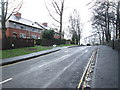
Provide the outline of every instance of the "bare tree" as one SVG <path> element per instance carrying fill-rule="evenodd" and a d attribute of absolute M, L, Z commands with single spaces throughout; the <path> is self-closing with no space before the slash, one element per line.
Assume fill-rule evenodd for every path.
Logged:
<path fill-rule="evenodd" d="M 117 14 L 116 27 L 116 38 L 120 38 L 120 0 L 117 5 Z"/>
<path fill-rule="evenodd" d="M 48 8 L 47 4 L 45 4 L 50 16 L 51 16 L 51 18 L 57 22 L 58 24 L 59 22 L 59 26 L 60 38 L 61 39 L 62 32 L 62 28 L 63 24 L 62 26 L 63 20 L 63 16 L 64 6 L 65 0 L 60 0 L 60 3 L 57 2 L 57 0 L 52 0 L 51 2 L 51 6 L 53 6 Z M 59 17 L 59 19 L 55 18 L 55 16 L 54 16 L 52 11 L 51 9 L 52 7 L 54 11 Z M 50 8 L 50 9 L 49 10 L 49 8 Z"/>
<path fill-rule="evenodd" d="M 100 31 L 103 37 L 104 37 L 104 33 L 105 35 L 106 42 L 109 42 L 111 39 L 111 32 L 114 32 L 116 23 L 116 3 L 115 2 L 103 1 L 97 1 L 94 6 L 93 9 L 94 10 L 93 15 L 92 24 L 95 29 L 96 27 L 97 32 L 100 33 Z"/>
<path fill-rule="evenodd" d="M 8 16 L 8 10 L 9 8 L 8 7 L 10 3 L 15 2 L 15 0 L 14 0 L 11 2 L 10 2 L 7 0 L 6 1 L 2 0 L 1 1 L 1 13 L 2 11 L 1 16 L 1 24 L 2 34 L 2 38 L 6 38 L 6 22 L 11 16 L 12 15 L 20 10 L 22 6 L 23 2 L 23 0 L 21 0 L 21 2 L 16 6 L 11 6 L 13 7 L 12 11 Z"/>
<path fill-rule="evenodd" d="M 69 27 L 69 31 L 72 35 L 72 40 L 75 44 L 78 43 L 80 45 L 81 34 L 82 30 L 82 25 L 80 21 L 80 17 L 76 9 L 74 10 L 72 15 L 70 15 L 69 20 L 70 24 Z"/>

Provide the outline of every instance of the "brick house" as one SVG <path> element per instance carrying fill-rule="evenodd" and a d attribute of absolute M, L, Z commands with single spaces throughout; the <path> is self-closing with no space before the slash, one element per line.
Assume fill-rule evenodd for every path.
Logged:
<path fill-rule="evenodd" d="M 57 32 L 58 31 L 57 28 L 53 28 L 47 25 L 49 24 L 47 23 L 46 22 L 41 24 L 37 22 L 34 23 L 36 24 L 43 28 L 43 30 L 54 30 L 55 32 L 54 38 L 56 39 L 60 39 L 60 34 L 61 33 Z M 64 34 L 61 34 L 61 39 L 64 39 Z"/>
<path fill-rule="evenodd" d="M 21 13 L 17 13 L 13 15 L 12 15 L 8 21 L 6 23 L 6 28 L 7 28 L 6 32 L 6 36 L 9 37 L 25 38 L 30 38 L 39 39 L 43 36 L 41 36 L 41 31 L 44 30 L 37 25 L 31 21 L 23 18 L 21 17 Z M 1 31 L 0 33 L 1 35 Z"/>
<path fill-rule="evenodd" d="M 47 23 L 43 23 L 38 25 L 39 24 L 35 24 L 37 23 L 23 18 L 21 17 L 21 13 L 19 13 L 17 12 L 16 14 L 12 15 L 6 23 L 6 28 L 7 28 L 6 32 L 6 36 L 8 37 L 23 38 L 29 38 L 38 39 L 42 39 L 42 31 L 47 29 L 48 30 L 51 28 L 49 27 L 48 27 Z M 54 38 L 58 39 L 59 38 L 59 34 L 57 33 L 56 32 Z M 0 38 L 2 38 L 2 33 L 0 29 Z"/>

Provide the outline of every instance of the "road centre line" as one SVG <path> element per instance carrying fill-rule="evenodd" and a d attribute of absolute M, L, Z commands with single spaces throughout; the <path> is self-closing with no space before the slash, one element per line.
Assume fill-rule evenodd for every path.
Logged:
<path fill-rule="evenodd" d="M 47 83 L 47 84 L 42 87 L 42 88 L 46 88 L 53 82 L 64 72 L 74 63 L 78 60 L 77 59 L 89 51 L 87 50 L 80 55 L 73 60 L 75 61 L 73 61 L 61 71 L 52 79 L 53 80 Z"/>
<path fill-rule="evenodd" d="M 42 64 L 42 65 L 36 66 L 35 67 L 31 67 L 30 70 L 25 71 L 19 74 L 18 76 L 21 76 L 22 75 L 23 76 L 23 75 L 30 74 L 32 72 L 36 70 L 49 65 L 53 63 L 53 64 L 56 64 L 57 63 L 63 61 L 65 59 L 67 60 L 66 58 L 70 57 L 71 55 L 73 55 L 79 52 L 78 51 L 80 52 L 81 49 L 79 50 L 74 51 L 74 54 L 68 54 L 68 55 L 64 55 L 64 56 L 62 56 L 61 58 L 58 58 L 53 61 L 47 62 Z M 82 49 L 85 49 L 85 48 L 82 48 Z M 76 51 L 77 51 L 77 52 Z M 76 52 L 76 53 L 75 53 Z"/>
<path fill-rule="evenodd" d="M 3 66 L 0 66 L 0 68 L 8 67 L 13 65 L 21 63 L 26 62 L 26 61 L 27 60 L 23 61 L 11 64 Z M 81 50 L 85 49 L 86 48 L 88 47 L 82 47 Z M 66 49 L 66 48 L 65 47 L 65 49 Z M 71 49 L 71 48 L 70 47 L 70 49 Z"/>
<path fill-rule="evenodd" d="M 63 61 L 65 59 L 69 57 L 72 55 L 76 54 L 76 53 L 78 53 L 78 51 L 80 51 L 80 50 L 77 50 L 77 52 L 75 51 L 74 52 L 76 52 L 76 53 L 72 54 L 65 55 L 60 58 L 59 58 L 55 60 L 45 64 L 41 65 L 41 66 L 39 66 L 39 68 L 54 62 Z M 13 78 L 10 78 L 5 80 L 1 82 L 0 82 L 0 86 L 1 84 L 11 81 Z M 74 63 L 74 61 L 62 70 L 61 74 L 67 69 Z M 84 53 L 81 54 L 82 55 L 87 52 L 87 50 Z M 82 48 L 81 50 L 85 49 L 85 48 Z M 61 60 L 62 58 L 63 60 Z M 76 61 L 76 60 L 75 60 Z M 59 75 L 58 75 L 59 76 Z"/>
<path fill-rule="evenodd" d="M 7 79 L 1 82 L 0 83 L 1 84 L 5 83 L 12 80 L 14 78 L 11 78 Z"/>
<path fill-rule="evenodd" d="M 14 65 L 25 62 L 28 62 L 26 61 L 27 60 L 23 61 L 11 64 L 3 66 L 0 66 L 0 68 L 8 67 Z M 81 50 L 85 49 L 86 48 L 88 47 L 82 47 Z M 70 49 L 71 49 L 71 48 L 70 47 Z"/>
<path fill-rule="evenodd" d="M 39 66 L 39 68 L 49 64 L 55 62 L 62 61 L 59 59 L 63 59 L 63 60 L 71 56 L 72 55 L 76 54 L 77 53 L 78 53 L 78 49 L 77 52 L 75 50 L 76 53 L 72 54 L 65 55 L 60 58 L 57 59 L 48 63 L 42 64 L 44 65 Z M 73 61 L 70 65 L 66 66 L 62 71 L 61 74 L 67 69 L 75 62 Z M 14 78 L 11 78 L 7 79 L 1 82 L 0 83 L 1 84 L 5 83 L 12 80 Z M 80 55 L 80 56 L 86 53 L 88 50 L 87 50 Z M 82 50 L 84 49 L 86 48 L 82 48 Z M 75 61 L 76 61 L 76 60 L 75 59 Z"/>
<path fill-rule="evenodd" d="M 60 61 L 58 60 L 63 59 L 71 55 L 65 55 L 59 58 L 49 62 L 39 66 L 39 68 L 52 63 L 55 62 Z"/>
<path fill-rule="evenodd" d="M 77 50 L 77 52 L 76 51 L 73 52 L 76 52 L 76 53 L 70 54 L 65 55 L 59 58 L 49 62 L 39 66 L 39 68 L 44 67 L 42 66 L 48 65 L 54 62 L 57 62 L 62 61 L 69 57 L 73 55 L 79 52 L 79 50 Z M 82 50 L 86 48 L 87 47 L 83 48 L 82 49 Z M 85 52 L 86 53 L 88 50 L 85 51 Z M 62 59 L 63 60 L 61 60 L 61 59 Z"/>

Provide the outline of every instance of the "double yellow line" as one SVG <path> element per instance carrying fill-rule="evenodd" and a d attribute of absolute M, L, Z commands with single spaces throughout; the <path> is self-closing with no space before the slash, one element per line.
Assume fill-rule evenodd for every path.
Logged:
<path fill-rule="evenodd" d="M 81 86 L 83 82 L 87 72 L 89 68 L 89 66 L 91 62 L 95 57 L 95 55 L 97 51 L 96 49 L 92 54 L 86 67 L 83 73 L 81 78 L 77 87 L 77 90 L 80 90 Z"/>

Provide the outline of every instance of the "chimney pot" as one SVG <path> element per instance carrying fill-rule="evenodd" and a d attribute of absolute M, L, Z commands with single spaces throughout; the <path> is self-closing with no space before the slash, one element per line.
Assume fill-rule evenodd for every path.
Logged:
<path fill-rule="evenodd" d="M 21 17 L 21 13 L 18 12 L 14 14 L 16 17 L 20 19 Z"/>
<path fill-rule="evenodd" d="M 48 25 L 48 23 L 42 23 L 42 26 L 43 24 L 46 28 Z"/>

